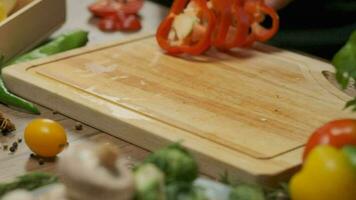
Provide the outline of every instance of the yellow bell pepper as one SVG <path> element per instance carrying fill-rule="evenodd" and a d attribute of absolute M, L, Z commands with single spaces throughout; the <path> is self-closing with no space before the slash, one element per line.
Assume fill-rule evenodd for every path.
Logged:
<path fill-rule="evenodd" d="M 302 170 L 293 177 L 292 178 L 289 187 L 292 200 L 356 200 L 356 171 L 347 155 L 345 155 L 342 151 L 330 146 L 323 145 L 315 148 L 311 151 L 304 164 Z"/>

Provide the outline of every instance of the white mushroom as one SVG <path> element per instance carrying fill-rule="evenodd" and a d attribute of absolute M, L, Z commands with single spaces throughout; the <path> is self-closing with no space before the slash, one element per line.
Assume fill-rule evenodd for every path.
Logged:
<path fill-rule="evenodd" d="M 69 200 L 66 196 L 66 191 L 64 185 L 60 184 L 56 184 L 49 186 L 48 191 L 41 193 L 40 194 L 36 199 L 37 200 Z"/>
<path fill-rule="evenodd" d="M 17 190 L 10 192 L 3 197 L 2 200 L 35 200 L 35 199 L 30 192 L 23 190 Z"/>
<path fill-rule="evenodd" d="M 119 158 L 117 147 L 107 144 L 103 144 L 85 143 L 80 145 L 72 147 L 66 150 L 59 162 L 58 169 L 61 175 L 63 183 L 65 184 L 68 197 L 74 200 L 127 200 L 132 199 L 134 191 L 134 185 L 133 176 L 130 169 L 127 166 L 127 162 Z"/>

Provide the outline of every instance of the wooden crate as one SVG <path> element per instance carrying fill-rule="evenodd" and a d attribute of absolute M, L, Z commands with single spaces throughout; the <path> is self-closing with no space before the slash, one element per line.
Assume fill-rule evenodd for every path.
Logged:
<path fill-rule="evenodd" d="M 43 41 L 65 21 L 65 0 L 20 0 L 20 6 L 16 12 L 15 12 L 6 19 L 0 23 L 0 54 L 5 56 L 6 60 L 10 58 L 34 47 Z"/>

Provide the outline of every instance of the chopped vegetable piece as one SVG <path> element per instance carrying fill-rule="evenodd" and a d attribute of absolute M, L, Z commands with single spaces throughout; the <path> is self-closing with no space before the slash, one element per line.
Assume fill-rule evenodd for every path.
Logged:
<path fill-rule="evenodd" d="M 204 52 L 210 47 L 212 34 L 215 26 L 215 16 L 211 10 L 207 6 L 206 0 L 176 0 L 173 5 L 168 15 L 162 22 L 159 27 L 157 31 L 156 38 L 159 44 L 167 53 L 172 54 L 178 54 L 185 53 L 194 55 L 198 55 Z M 194 30 L 198 30 L 194 28 L 196 26 L 203 26 L 205 31 L 200 31 L 200 36 L 192 37 Z M 192 39 L 199 39 L 196 41 Z"/>
<path fill-rule="evenodd" d="M 143 5 L 143 0 L 101 0 L 89 6 L 89 10 L 96 16 L 100 18 L 98 25 L 99 29 L 103 31 L 137 31 L 141 29 L 141 25 L 140 18 L 137 14 Z"/>
<path fill-rule="evenodd" d="M 248 1 L 244 1 L 244 10 L 249 14 L 250 18 L 250 24 L 251 31 L 244 45 L 248 46 L 252 45 L 255 40 L 259 41 L 264 42 L 272 38 L 277 32 L 279 28 L 279 17 L 275 10 L 272 8 L 267 6 L 264 2 L 264 0 L 246 0 Z M 266 28 L 262 25 L 261 25 L 267 17 L 270 17 L 272 22 L 271 23 L 271 27 L 267 28 Z"/>
<path fill-rule="evenodd" d="M 89 10 L 96 16 L 101 17 L 107 17 L 113 15 L 117 13 L 132 14 L 137 14 L 142 7 L 145 1 L 141 0 L 100 0 L 89 6 Z"/>

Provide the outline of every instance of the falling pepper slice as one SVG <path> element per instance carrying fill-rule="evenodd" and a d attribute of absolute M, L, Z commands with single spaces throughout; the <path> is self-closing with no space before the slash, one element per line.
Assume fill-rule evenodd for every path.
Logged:
<path fill-rule="evenodd" d="M 263 0 L 245 0 L 243 6 L 245 11 L 249 14 L 250 26 L 250 33 L 245 42 L 244 46 L 248 46 L 252 45 L 254 41 L 259 41 L 264 42 L 272 38 L 277 32 L 279 28 L 279 17 L 275 10 L 273 8 L 269 7 L 265 4 Z M 267 28 L 262 25 L 262 24 L 268 16 L 269 17 L 271 18 L 271 27 Z"/>
<path fill-rule="evenodd" d="M 224 50 L 242 46 L 246 40 L 248 35 L 249 27 L 249 16 L 243 8 L 243 0 L 212 0 L 212 9 L 217 17 L 217 25 L 216 30 L 213 37 L 213 45 L 219 49 Z"/>
<path fill-rule="evenodd" d="M 159 44 L 167 53 L 172 54 L 178 54 L 185 53 L 193 55 L 198 55 L 204 52 L 210 47 L 211 43 L 211 37 L 215 27 L 216 20 L 215 16 L 211 10 L 207 6 L 206 0 L 176 0 L 173 5 L 168 15 L 162 22 L 159 27 L 157 31 L 156 38 Z M 189 21 L 189 23 L 193 23 L 190 28 L 186 29 L 188 31 L 182 31 L 178 32 L 180 27 L 174 28 L 175 23 L 179 23 L 177 22 L 185 17 L 191 20 L 193 19 L 188 17 L 195 17 L 196 21 Z"/>

